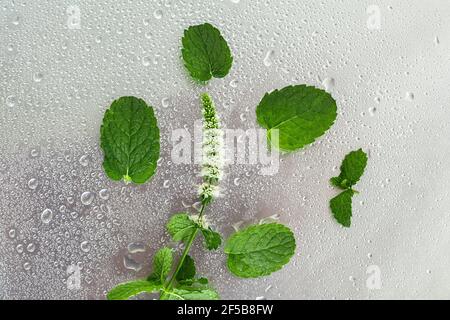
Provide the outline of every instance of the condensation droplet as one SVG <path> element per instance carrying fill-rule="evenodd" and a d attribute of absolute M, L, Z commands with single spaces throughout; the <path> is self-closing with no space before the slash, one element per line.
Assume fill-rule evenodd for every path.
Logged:
<path fill-rule="evenodd" d="M 15 238 L 16 234 L 16 229 L 10 229 L 8 233 L 8 235 L 11 239 Z"/>
<path fill-rule="evenodd" d="M 270 67 L 271 66 L 273 62 L 272 63 L 273 58 L 275 55 L 275 51 L 273 50 L 269 50 L 266 54 L 264 58 L 263 62 L 266 67 Z"/>
<path fill-rule="evenodd" d="M 324 79 L 322 83 L 322 84 L 324 87 L 326 91 L 328 91 L 332 90 L 335 86 L 335 79 L 330 77 L 325 79 Z"/>
<path fill-rule="evenodd" d="M 28 262 L 24 262 L 23 267 L 26 271 L 27 271 L 31 269 L 31 263 L 27 261 Z"/>
<path fill-rule="evenodd" d="M 138 272 L 142 267 L 142 265 L 131 258 L 130 256 L 126 255 L 125 255 L 123 259 L 123 263 L 125 268 L 131 270 Z"/>
<path fill-rule="evenodd" d="M 79 162 L 81 165 L 85 167 L 88 166 L 89 162 L 89 159 L 87 155 L 84 155 L 80 157 Z"/>
<path fill-rule="evenodd" d="M 29 243 L 27 246 L 27 250 L 29 253 L 33 253 L 35 251 L 36 247 L 34 243 Z"/>
<path fill-rule="evenodd" d="M 163 98 L 161 101 L 162 107 L 164 108 L 168 108 L 170 104 L 170 99 L 168 98 Z"/>
<path fill-rule="evenodd" d="M 46 224 L 50 223 L 53 217 L 53 213 L 52 210 L 47 208 L 41 214 L 41 219 L 44 224 Z"/>
<path fill-rule="evenodd" d="M 17 102 L 17 98 L 13 95 L 11 95 L 7 97 L 5 103 L 6 101 L 7 106 L 12 107 L 16 106 Z"/>
<path fill-rule="evenodd" d="M 43 75 L 43 74 L 39 72 L 33 75 L 33 80 L 36 82 L 40 82 L 42 81 L 44 76 Z"/>
<path fill-rule="evenodd" d="M 37 188 L 38 184 L 38 180 L 34 178 L 30 179 L 28 182 L 28 186 L 31 190 L 35 190 Z"/>
<path fill-rule="evenodd" d="M 158 9 L 154 11 L 154 17 L 157 19 L 161 19 L 163 16 L 163 11 L 159 9 Z"/>
<path fill-rule="evenodd" d="M 145 245 L 141 242 L 133 242 L 128 245 L 128 249 L 129 253 L 133 254 L 136 253 L 140 253 L 145 252 Z"/>
<path fill-rule="evenodd" d="M 148 66 L 151 64 L 151 60 L 152 60 L 150 57 L 146 56 L 144 57 L 143 57 L 141 61 L 142 61 L 143 66 L 147 67 Z"/>
<path fill-rule="evenodd" d="M 16 247 L 16 251 L 19 253 L 23 253 L 24 249 L 22 244 L 18 244 Z"/>
<path fill-rule="evenodd" d="M 102 200 L 108 200 L 109 198 L 109 193 L 108 189 L 102 189 L 99 191 L 99 195 Z"/>
<path fill-rule="evenodd" d="M 406 100 L 409 101 L 413 101 L 415 97 L 414 93 L 410 92 L 407 92 L 405 96 Z"/>
<path fill-rule="evenodd" d="M 82 204 L 87 206 L 91 204 L 93 201 L 95 196 L 93 195 L 95 194 L 89 191 L 87 191 L 83 193 L 82 192 L 81 199 Z"/>
<path fill-rule="evenodd" d="M 80 247 L 82 251 L 87 253 L 88 252 L 90 251 L 91 246 L 89 242 L 87 241 L 83 241 L 82 243 L 81 241 Z"/>

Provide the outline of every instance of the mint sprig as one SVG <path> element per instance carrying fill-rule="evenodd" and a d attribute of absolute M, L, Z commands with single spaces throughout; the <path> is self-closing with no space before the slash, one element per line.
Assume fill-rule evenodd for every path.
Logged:
<path fill-rule="evenodd" d="M 340 168 L 341 171 L 339 176 L 330 179 L 331 184 L 343 190 L 339 195 L 330 200 L 330 207 L 335 218 L 339 223 L 345 227 L 351 227 L 352 207 L 352 196 L 358 192 L 352 188 L 360 179 L 363 174 L 366 167 L 368 158 L 365 152 L 361 149 L 351 152 L 345 157 Z"/>

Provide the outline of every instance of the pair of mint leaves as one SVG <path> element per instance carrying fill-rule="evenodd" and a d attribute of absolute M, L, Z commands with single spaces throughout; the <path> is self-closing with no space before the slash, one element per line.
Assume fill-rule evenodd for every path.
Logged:
<path fill-rule="evenodd" d="M 153 272 L 145 279 L 127 282 L 119 285 L 112 289 L 107 295 L 108 300 L 124 300 L 141 293 L 160 293 L 160 300 L 215 300 L 219 299 L 218 293 L 208 285 L 208 280 L 205 278 L 196 278 L 196 269 L 194 261 L 190 256 L 186 256 L 184 261 L 177 275 L 176 279 L 179 285 L 175 287 L 168 286 L 168 278 L 173 267 L 174 261 L 173 252 L 171 248 L 164 247 L 157 252 L 153 259 Z"/>
<path fill-rule="evenodd" d="M 295 239 L 291 230 L 283 225 L 274 223 L 250 226 L 231 236 L 226 243 L 224 250 L 227 255 L 227 265 L 229 270 L 237 276 L 244 278 L 253 278 L 268 275 L 282 268 L 290 259 L 293 255 L 295 250 Z M 165 247 L 159 250 L 154 256 L 152 273 L 145 279 L 124 283 L 117 286 L 110 291 L 106 297 L 110 300 L 123 300 L 144 292 L 149 293 L 160 293 L 160 300 L 212 300 L 219 299 L 219 294 L 209 285 L 209 281 L 204 277 L 197 277 L 194 259 L 190 255 L 186 255 L 175 277 L 176 285 L 168 277 L 173 271 L 174 265 L 173 250 Z M 205 239 L 205 247 L 210 250 L 217 249 L 221 242 L 220 235 L 208 228 L 204 227 L 184 212 L 173 216 L 167 224 L 167 229 L 173 240 L 188 244 L 191 237 L 195 236 L 196 232 L 201 231 Z"/>

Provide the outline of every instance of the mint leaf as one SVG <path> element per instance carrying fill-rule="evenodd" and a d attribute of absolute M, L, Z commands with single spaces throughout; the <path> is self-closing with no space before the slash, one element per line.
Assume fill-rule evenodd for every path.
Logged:
<path fill-rule="evenodd" d="M 365 152 L 361 149 L 350 152 L 344 159 L 340 168 L 341 172 L 339 176 L 331 179 L 331 183 L 337 187 L 344 189 L 350 188 L 356 184 L 360 179 L 363 174 L 366 167 L 368 158 Z"/>
<path fill-rule="evenodd" d="M 226 243 L 224 251 L 228 255 L 227 264 L 228 268 L 234 275 L 244 278 L 253 278 L 268 275 L 282 268 L 282 266 L 289 262 L 295 251 L 295 239 L 291 230 L 283 225 L 275 223 L 255 225 L 246 228 L 232 235 Z"/>
<path fill-rule="evenodd" d="M 137 280 L 139 281 L 134 281 L 121 284 L 118 285 L 110 291 L 107 295 L 107 300 L 124 300 L 141 293 L 145 292 L 150 293 L 159 291 L 163 286 L 160 284 L 155 282 L 142 280 Z"/>
<path fill-rule="evenodd" d="M 270 144 L 282 151 L 288 152 L 297 150 L 315 141 L 315 139 L 323 135 L 332 125 L 336 118 L 336 102 L 329 93 L 311 86 L 300 85 L 286 87 L 280 90 L 275 90 L 270 93 L 266 93 L 256 110 L 257 120 L 262 127 L 267 129 L 267 137 L 270 142 Z"/>
<path fill-rule="evenodd" d="M 368 158 L 365 152 L 361 149 L 350 152 L 345 158 L 341 166 L 341 172 L 339 176 L 330 179 L 331 184 L 341 189 L 346 190 L 331 200 L 330 201 L 330 207 L 336 220 L 345 227 L 350 227 L 352 214 L 352 198 L 356 191 L 352 189 L 352 188 L 360 179 L 363 174 L 366 167 Z"/>
<path fill-rule="evenodd" d="M 222 240 L 220 234 L 214 231 L 210 228 L 206 229 L 207 228 L 202 228 L 201 231 L 205 239 L 205 247 L 209 250 L 216 250 L 221 244 Z"/>
<path fill-rule="evenodd" d="M 175 288 L 168 291 L 163 292 L 160 298 L 162 300 L 219 300 L 220 298 L 218 294 L 214 289 L 206 287 L 198 287 L 183 286 Z"/>
<path fill-rule="evenodd" d="M 103 168 L 110 179 L 117 181 L 123 179 L 127 182 L 131 181 L 138 184 L 144 183 L 155 173 L 160 151 L 160 136 L 159 131 L 152 107 L 148 106 L 143 100 L 135 97 L 121 97 L 113 102 L 110 108 L 105 112 L 100 132 L 101 136 L 101 145 L 104 155 Z"/>
<path fill-rule="evenodd" d="M 217 28 L 206 22 L 205 24 L 193 26 L 184 31 L 184 36 L 182 39 L 182 54 L 185 66 L 193 78 L 199 81 L 209 81 L 211 77 L 222 78 L 227 75 L 231 67 L 233 60 L 230 50 L 227 43 L 222 36 Z"/>
<path fill-rule="evenodd" d="M 173 257 L 172 250 L 166 247 L 164 247 L 158 251 L 155 255 L 153 259 L 153 273 L 149 276 L 147 280 L 152 281 L 156 281 L 159 283 L 164 284 L 169 273 L 172 267 L 173 261 Z"/>
<path fill-rule="evenodd" d="M 180 213 L 172 216 L 169 221 L 167 225 L 167 229 L 174 241 L 181 241 L 186 242 L 192 235 L 192 234 L 198 227 L 197 223 L 192 220 L 186 213 Z"/>
<path fill-rule="evenodd" d="M 351 223 L 352 211 L 352 198 L 354 194 L 353 190 L 349 189 L 349 190 L 344 191 L 330 201 L 330 207 L 333 213 L 335 218 L 339 223 L 345 227 L 350 227 Z"/>
<path fill-rule="evenodd" d="M 187 255 L 184 260 L 180 270 L 178 272 L 176 276 L 176 280 L 179 282 L 187 280 L 190 280 L 194 278 L 196 273 L 196 269 L 194 260 L 188 255 Z"/>

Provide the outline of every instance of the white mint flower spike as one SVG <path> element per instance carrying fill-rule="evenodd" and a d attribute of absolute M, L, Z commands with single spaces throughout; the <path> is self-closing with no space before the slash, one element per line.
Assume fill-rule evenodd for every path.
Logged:
<path fill-rule="evenodd" d="M 201 173 L 203 178 L 203 182 L 199 188 L 199 195 L 203 204 L 209 204 L 214 198 L 218 196 L 219 190 L 217 186 L 218 182 L 222 179 L 223 157 L 223 132 L 220 128 L 219 121 L 214 104 L 210 96 L 206 92 L 201 96 L 203 119 L 203 131 L 202 154 L 202 168 Z"/>

